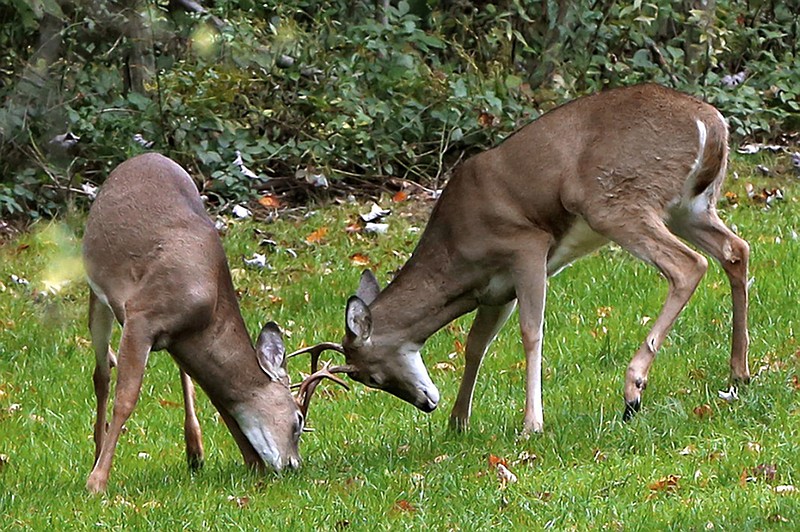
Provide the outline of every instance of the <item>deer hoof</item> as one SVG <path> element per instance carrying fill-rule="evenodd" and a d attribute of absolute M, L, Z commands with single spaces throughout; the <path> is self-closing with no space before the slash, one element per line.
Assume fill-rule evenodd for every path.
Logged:
<path fill-rule="evenodd" d="M 198 471 L 202 469 L 204 465 L 204 457 L 201 455 L 187 455 L 187 460 L 188 466 L 191 471 Z"/>
<path fill-rule="evenodd" d="M 627 422 L 631 420 L 635 414 L 639 412 L 641 407 L 641 398 L 637 398 L 631 401 L 625 400 L 625 408 L 623 414 L 623 421 Z"/>
<path fill-rule="evenodd" d="M 466 418 L 451 416 L 449 420 L 448 428 L 452 431 L 458 433 L 462 433 L 466 432 L 469 428 L 469 420 Z"/>
<path fill-rule="evenodd" d="M 107 484 L 106 480 L 101 479 L 94 475 L 90 475 L 87 481 L 86 488 L 89 493 L 94 495 L 101 494 L 105 493 Z"/>

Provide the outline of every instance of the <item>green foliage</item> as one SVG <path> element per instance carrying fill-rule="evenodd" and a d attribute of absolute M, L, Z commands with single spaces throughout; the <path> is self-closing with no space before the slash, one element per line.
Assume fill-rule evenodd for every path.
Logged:
<path fill-rule="evenodd" d="M 735 138 L 768 138 L 796 128 L 800 121 L 797 53 L 798 11 L 788 3 L 716 1 L 714 12 L 691 9 L 693 2 L 585 0 L 578 2 L 404 0 L 391 3 L 384 14 L 379 2 L 218 0 L 206 14 L 180 12 L 174 3 L 144 0 L 123 4 L 84 0 L 73 2 L 0 0 L 0 49 L 4 49 L 0 88 L 0 212 L 50 216 L 68 202 L 86 203 L 79 186 L 87 182 L 99 184 L 116 164 L 145 148 L 131 141 L 137 133 L 199 176 L 204 191 L 218 208 L 250 198 L 273 178 L 289 179 L 304 173 L 322 174 L 331 182 L 349 178 L 379 180 L 392 176 L 437 184 L 453 164 L 475 152 L 497 144 L 512 131 L 558 103 L 608 87 L 654 80 L 714 102 L 730 120 Z M 54 136 L 68 131 L 82 137 L 78 145 L 63 151 L 49 143 Z M 237 150 L 260 179 L 250 180 L 233 163 Z M 722 86 L 723 77 L 743 71 L 747 74 L 737 87 Z M 142 88 L 135 83 L 136 65 L 146 65 Z"/>

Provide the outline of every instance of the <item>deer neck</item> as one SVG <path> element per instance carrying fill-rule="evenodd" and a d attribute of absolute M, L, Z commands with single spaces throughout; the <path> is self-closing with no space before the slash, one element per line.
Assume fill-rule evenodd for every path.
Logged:
<path fill-rule="evenodd" d="M 455 251 L 439 239 L 437 244 L 432 243 L 433 238 L 423 237 L 416 250 L 394 279 L 370 306 L 373 319 L 373 337 L 381 336 L 399 343 L 411 343 L 421 346 L 431 335 L 456 318 L 476 308 L 477 304 L 474 293 L 475 277 L 456 255 Z"/>

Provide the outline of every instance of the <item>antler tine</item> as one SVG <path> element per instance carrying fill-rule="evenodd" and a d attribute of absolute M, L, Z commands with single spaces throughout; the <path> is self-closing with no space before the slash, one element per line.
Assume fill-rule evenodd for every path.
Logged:
<path fill-rule="evenodd" d="M 329 342 L 324 342 L 315 345 L 306 347 L 291 353 L 286 356 L 287 359 L 299 355 L 307 353 L 311 353 L 311 372 L 312 374 L 317 372 L 319 358 L 322 352 L 326 350 L 332 350 L 345 355 L 344 347 L 340 344 Z"/>
<path fill-rule="evenodd" d="M 333 373 L 348 373 L 354 370 L 350 365 L 330 367 L 330 363 L 326 362 L 321 369 L 308 376 L 300 385 L 296 398 L 297 403 L 301 410 L 304 416 L 307 416 L 308 408 L 312 396 L 318 384 L 325 378 L 329 379 L 349 390 L 349 385 L 343 380 Z"/>

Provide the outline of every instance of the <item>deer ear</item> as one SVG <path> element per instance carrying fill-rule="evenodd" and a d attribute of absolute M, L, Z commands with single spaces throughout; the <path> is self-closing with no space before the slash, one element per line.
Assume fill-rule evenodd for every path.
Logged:
<path fill-rule="evenodd" d="M 257 361 L 262 370 L 273 381 L 282 381 L 287 377 L 286 368 L 285 348 L 279 326 L 273 322 L 269 322 L 262 327 L 256 346 Z"/>
<path fill-rule="evenodd" d="M 366 305 L 370 305 L 377 297 L 381 291 L 380 285 L 371 270 L 368 269 L 363 271 L 360 280 L 359 286 L 356 292 L 356 296 L 362 300 Z"/>
<path fill-rule="evenodd" d="M 372 329 L 372 319 L 370 310 L 366 303 L 357 296 L 353 296 L 348 299 L 346 310 L 346 332 L 348 339 L 356 345 L 361 345 L 370 337 Z"/>

